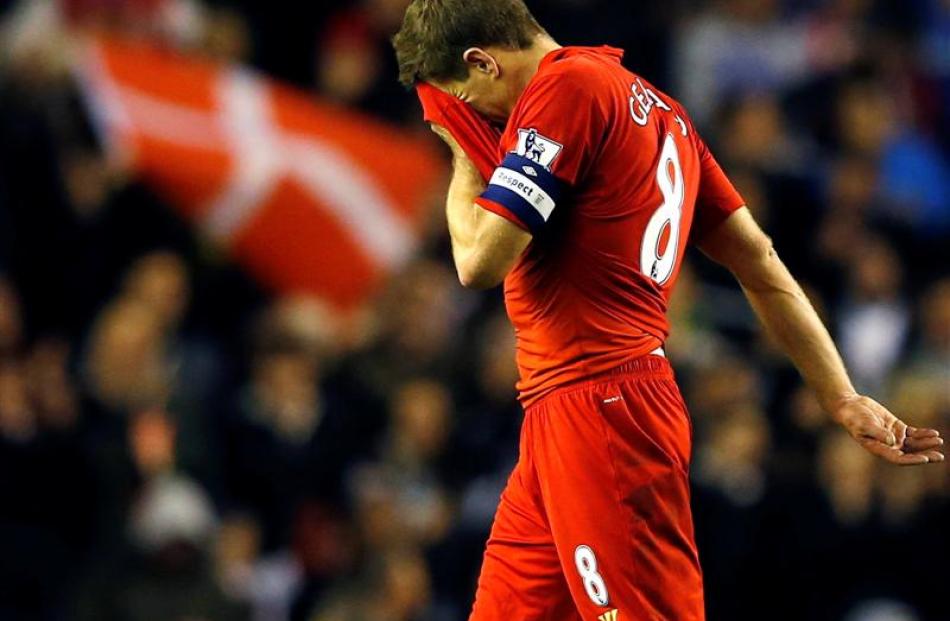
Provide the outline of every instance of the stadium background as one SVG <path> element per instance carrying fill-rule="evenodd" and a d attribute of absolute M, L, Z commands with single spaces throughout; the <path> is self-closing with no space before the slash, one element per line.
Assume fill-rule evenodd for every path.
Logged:
<path fill-rule="evenodd" d="M 123 32 L 195 55 L 251 64 L 271 76 L 425 136 L 414 97 L 399 88 L 387 39 L 399 23 L 405 0 L 206 2 L 193 0 L 3 2 L 0 77 L 0 619 L 412 621 L 465 619 L 497 497 L 516 456 L 520 411 L 514 400 L 513 342 L 497 293 L 466 293 L 454 279 L 437 205 L 414 259 L 391 276 L 356 320 L 341 326 L 327 306 L 306 297 L 274 295 L 195 234 L 149 185 L 108 167 L 74 83 L 58 70 L 72 38 L 92 29 Z M 626 64 L 687 104 L 720 159 L 831 327 L 858 385 L 912 423 L 950 430 L 950 4 L 941 0 L 754 0 L 690 1 L 551 0 L 528 3 L 561 44 L 612 44 L 627 49 Z M 947 565 L 950 555 L 950 476 L 945 466 L 908 470 L 879 465 L 827 422 L 794 373 L 762 334 L 729 276 L 692 255 L 671 309 L 674 327 L 668 348 L 695 420 L 694 503 L 711 620 L 948 621 Z"/>

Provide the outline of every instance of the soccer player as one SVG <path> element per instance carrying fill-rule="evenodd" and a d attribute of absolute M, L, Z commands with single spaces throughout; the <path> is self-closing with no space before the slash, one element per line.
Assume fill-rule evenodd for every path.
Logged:
<path fill-rule="evenodd" d="M 701 576 L 689 506 L 690 421 L 662 347 L 669 331 L 665 311 L 688 241 L 734 273 L 757 315 L 793 361 L 830 416 L 867 450 L 890 462 L 909 465 L 943 461 L 937 431 L 911 428 L 870 398 L 857 394 L 827 331 L 699 135 L 682 105 L 621 65 L 622 52 L 609 48 L 561 47 L 541 28 L 521 0 L 412 0 L 394 43 L 404 84 L 418 86 L 430 122 L 454 153 L 454 171 L 447 199 L 447 217 L 459 279 L 466 287 L 489 288 L 504 282 L 507 309 L 516 330 L 520 399 L 525 409 L 518 462 L 503 493 L 487 546 L 471 619 L 475 621 L 587 620 L 614 621 L 696 621 L 704 618 Z M 499 139 L 491 124 L 505 125 Z"/>

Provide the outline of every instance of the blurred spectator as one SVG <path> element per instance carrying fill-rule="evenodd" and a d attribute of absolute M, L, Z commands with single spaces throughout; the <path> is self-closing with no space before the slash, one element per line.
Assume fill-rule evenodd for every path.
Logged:
<path fill-rule="evenodd" d="M 206 22 L 202 46 L 202 52 L 210 58 L 227 63 L 245 63 L 250 59 L 252 44 L 248 24 L 242 14 L 227 7 L 207 7 L 206 12 Z"/>
<path fill-rule="evenodd" d="M 804 154 L 801 145 L 795 144 L 787 129 L 783 111 L 775 96 L 759 92 L 738 99 L 724 111 L 723 133 L 730 138 L 721 145 L 720 157 L 737 166 L 775 173 L 794 173 L 800 171 Z M 749 200 L 750 204 L 757 207 L 763 202 Z"/>
<path fill-rule="evenodd" d="M 366 619 L 377 621 L 406 621 L 439 619 L 431 608 L 430 577 L 422 557 L 410 550 L 397 550 L 386 553 L 371 563 L 361 585 L 353 585 L 330 597 L 316 612 L 310 621 L 360 621 Z"/>
<path fill-rule="evenodd" d="M 216 570 L 220 584 L 231 599 L 247 604 L 252 611 L 251 618 L 256 621 L 267 621 L 290 618 L 291 609 L 302 581 L 301 567 L 294 556 L 285 551 L 269 556 L 261 555 L 260 527 L 250 516 L 236 514 L 222 521 L 219 527 L 215 547 Z"/>
<path fill-rule="evenodd" d="M 123 300 L 106 309 L 99 319 L 91 337 L 87 359 L 87 369 L 92 395 L 103 405 L 111 410 L 122 413 L 164 404 L 171 393 L 172 370 L 168 359 L 161 318 L 154 309 L 140 302 Z"/>
<path fill-rule="evenodd" d="M 696 452 L 694 467 L 694 478 L 697 483 L 715 489 L 733 505 L 743 507 L 754 505 L 762 499 L 766 488 L 766 468 L 770 442 L 768 423 L 763 413 L 750 406 L 738 406 L 731 411 L 717 414 L 719 418 L 710 433 L 710 438 Z"/>
<path fill-rule="evenodd" d="M 26 379 L 20 366 L 14 362 L 4 362 L 0 368 L 0 422 L 0 426 L 6 439 L 24 442 L 30 440 L 35 432 L 36 419 L 28 400 Z"/>
<path fill-rule="evenodd" d="M 878 173 L 873 159 L 851 155 L 830 163 L 824 193 L 828 209 L 820 225 L 815 246 L 826 272 L 825 289 L 830 292 L 840 285 L 840 278 L 850 265 L 855 265 L 860 261 L 859 252 L 864 243 L 864 238 L 868 236 L 867 223 L 879 199 L 876 190 Z M 827 271 L 832 271 L 830 278 Z"/>
<path fill-rule="evenodd" d="M 699 425 L 715 424 L 720 413 L 730 408 L 747 404 L 761 402 L 762 381 L 756 370 L 744 362 L 732 357 L 725 357 L 717 360 L 715 364 L 703 368 L 699 374 L 692 378 L 690 383 L 689 402 L 694 404 L 692 410 Z"/>
<path fill-rule="evenodd" d="M 877 173 L 872 160 L 855 156 L 843 158 L 832 164 L 830 177 L 827 192 L 827 201 L 832 211 L 843 212 L 859 218 L 865 218 L 877 199 L 875 189 L 877 185 Z M 848 245 L 838 239 L 837 243 L 842 246 Z M 859 226 L 856 231 L 861 231 Z"/>
<path fill-rule="evenodd" d="M 678 80 L 676 92 L 698 123 L 704 124 L 726 95 L 781 90 L 821 72 L 843 66 L 855 56 L 855 33 L 846 20 L 830 20 L 818 15 L 791 20 L 781 18 L 782 3 L 777 0 L 727 0 L 687 20 L 678 33 L 676 55 Z"/>
<path fill-rule="evenodd" d="M 899 123 L 898 108 L 886 85 L 872 79 L 855 79 L 844 84 L 837 95 L 836 108 L 839 138 L 845 150 L 859 155 L 876 156 L 882 151 L 898 130 Z"/>
<path fill-rule="evenodd" d="M 838 94 L 837 109 L 840 138 L 845 149 L 864 157 L 879 157 L 879 187 L 883 200 L 879 206 L 881 211 L 898 221 L 913 226 L 922 235 L 934 235 L 945 230 L 950 222 L 950 191 L 948 165 L 945 158 L 929 138 L 914 130 L 894 95 L 897 86 L 870 78 L 859 78 L 846 83 Z"/>
<path fill-rule="evenodd" d="M 912 608 L 901 602 L 885 600 L 873 600 L 856 606 L 854 610 L 847 615 L 844 621 L 918 621 L 919 617 Z"/>
<path fill-rule="evenodd" d="M 69 369 L 70 349 L 68 343 L 58 339 L 50 338 L 36 343 L 25 362 L 25 374 L 27 385 L 38 419 L 46 429 L 60 433 L 72 431 L 79 422 L 80 411 L 79 395 Z"/>
<path fill-rule="evenodd" d="M 22 336 L 23 328 L 19 301 L 11 283 L 0 274 L 0 358 L 4 358 L 17 352 Z"/>
<path fill-rule="evenodd" d="M 124 298 L 140 302 L 156 314 L 163 330 L 172 332 L 179 327 L 189 302 L 190 294 L 187 269 L 183 260 L 175 254 L 167 252 L 155 252 L 143 257 L 133 265 L 125 276 L 122 294 Z"/>
<path fill-rule="evenodd" d="M 136 504 L 131 519 L 130 545 L 117 562 L 85 587 L 78 609 L 78 619 L 176 620 L 200 619 L 208 621 L 247 619 L 246 612 L 237 604 L 229 600 L 216 584 L 209 562 L 209 549 L 215 529 L 216 519 L 210 500 L 202 489 L 189 480 L 175 476 L 159 476 L 149 483 Z"/>
<path fill-rule="evenodd" d="M 51 618 L 64 613 L 65 599 L 75 572 L 90 549 L 95 509 L 88 503 L 93 487 L 93 473 L 78 431 L 79 423 L 75 393 L 60 364 L 63 360 L 41 343 L 27 364 L 12 360 L 0 361 L 0 468 L 6 475 L 0 478 L 0 547 L 5 551 L 0 557 L 0 618 Z"/>
<path fill-rule="evenodd" d="M 470 514 L 462 520 L 474 519 L 481 526 L 488 527 L 503 485 L 517 458 L 517 450 L 522 411 L 513 402 L 518 375 L 514 351 L 515 342 L 513 330 L 506 316 L 499 312 L 487 319 L 476 339 L 477 355 L 473 357 L 473 384 L 463 398 L 466 407 L 460 406 L 455 420 L 451 443 L 451 454 L 447 456 L 451 483 L 461 485 L 469 483 L 473 477 L 484 475 L 495 480 L 496 487 L 488 498 L 467 495 L 463 504 L 467 511 L 477 511 L 477 515 Z"/>
<path fill-rule="evenodd" d="M 946 103 L 950 96 L 950 31 L 950 8 L 944 0 L 926 0 L 923 4 L 921 23 L 923 31 L 917 44 L 917 59 L 927 79 L 933 80 L 926 92 L 927 102 L 933 115 L 937 134 L 941 141 L 945 151 L 950 145 L 950 113 L 947 109 Z"/>
<path fill-rule="evenodd" d="M 913 362 L 916 366 L 933 374 L 936 380 L 944 382 L 944 386 L 947 390 L 946 395 L 950 400 L 950 278 L 945 278 L 933 284 L 921 300 L 921 332 L 915 349 Z"/>
<path fill-rule="evenodd" d="M 445 491 L 441 483 L 437 467 L 445 449 L 449 431 L 450 402 L 444 387 L 426 380 L 417 380 L 408 383 L 396 392 L 390 407 L 390 429 L 384 438 L 376 461 L 362 465 L 351 474 L 351 492 L 354 496 L 358 522 L 362 529 L 365 541 L 374 549 L 387 549 L 399 544 L 428 545 L 444 537 L 451 516 Z"/>
<path fill-rule="evenodd" d="M 447 267 L 432 260 L 421 260 L 412 264 L 394 278 L 377 308 L 378 336 L 361 357 L 359 372 L 368 388 L 383 395 L 391 394 L 401 382 L 416 376 L 446 377 L 452 373 L 459 341 L 456 337 L 456 332 L 464 318 L 465 307 L 460 303 L 456 277 Z"/>
<path fill-rule="evenodd" d="M 670 336 L 667 341 L 667 352 L 677 368 L 686 372 L 699 368 L 709 367 L 722 352 L 723 344 L 720 337 L 713 328 L 712 319 L 709 312 L 701 302 L 700 284 L 691 265 L 687 263 L 682 266 L 677 283 L 677 295 L 671 299 L 668 311 L 671 328 Z"/>
<path fill-rule="evenodd" d="M 135 415 L 129 423 L 129 442 L 133 459 L 139 473 L 147 482 L 171 473 L 175 466 L 175 450 L 177 430 L 172 422 L 165 413 L 159 410 L 147 410 Z"/>
<path fill-rule="evenodd" d="M 334 495 L 334 485 L 354 440 L 346 432 L 346 414 L 341 405 L 323 394 L 321 383 L 327 354 L 319 315 L 314 316 L 316 323 L 310 326 L 309 307 L 285 302 L 277 303 L 262 316 L 257 325 L 249 380 L 234 405 L 236 409 L 226 415 L 226 487 L 233 502 L 253 510 L 263 529 L 263 548 L 270 552 L 289 544 L 289 529 L 299 504 L 310 493 Z"/>
<path fill-rule="evenodd" d="M 849 286 L 840 318 L 839 330 L 841 351 L 858 389 L 873 394 L 883 394 L 886 378 L 893 369 L 903 352 L 910 325 L 909 309 L 903 298 L 900 264 L 894 251 L 882 239 L 867 239 L 855 254 Z"/>
<path fill-rule="evenodd" d="M 397 82 L 388 78 L 397 73 L 388 40 L 398 29 L 410 0 L 361 0 L 333 15 L 322 34 L 318 39 L 316 81 L 321 93 L 342 103 L 356 106 L 384 117 L 403 122 L 409 120 L 408 110 L 416 111 L 415 106 L 399 92 L 400 87 Z"/>
<path fill-rule="evenodd" d="M 874 479 L 873 474 L 874 466 L 873 457 L 856 444 L 845 434 L 838 430 L 828 432 L 823 436 L 818 457 L 820 483 L 838 523 L 847 527 L 859 525 L 863 522 L 870 519 L 873 508 Z"/>

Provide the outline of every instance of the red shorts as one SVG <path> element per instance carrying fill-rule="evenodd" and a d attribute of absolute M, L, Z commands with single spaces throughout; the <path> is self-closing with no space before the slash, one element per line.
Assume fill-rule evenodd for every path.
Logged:
<path fill-rule="evenodd" d="M 520 439 L 520 458 L 502 495 L 488 543 L 470 621 L 701 621 L 704 617 L 702 577 L 693 535 L 688 478 L 691 444 L 691 424 L 667 359 L 651 355 L 629 363 L 608 375 L 557 391 L 527 409 Z"/>

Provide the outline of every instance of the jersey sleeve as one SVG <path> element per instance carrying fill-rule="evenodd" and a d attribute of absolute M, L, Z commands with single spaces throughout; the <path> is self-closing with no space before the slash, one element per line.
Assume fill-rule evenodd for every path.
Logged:
<path fill-rule="evenodd" d="M 745 201 L 730 181 L 714 157 L 703 139 L 697 135 L 700 161 L 700 180 L 696 205 L 692 239 L 694 243 L 700 241 L 703 237 L 728 218 L 731 214 L 745 205 Z"/>
<path fill-rule="evenodd" d="M 503 140 L 502 149 L 506 154 L 500 166 L 496 168 L 485 191 L 475 202 L 482 207 L 508 219 L 533 234 L 541 232 L 557 208 L 565 192 L 579 183 L 599 150 L 606 124 L 605 116 L 597 100 L 596 91 L 571 74 L 550 75 L 529 87 L 515 111 Z"/>

